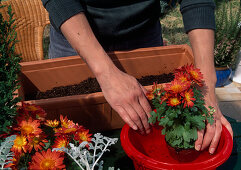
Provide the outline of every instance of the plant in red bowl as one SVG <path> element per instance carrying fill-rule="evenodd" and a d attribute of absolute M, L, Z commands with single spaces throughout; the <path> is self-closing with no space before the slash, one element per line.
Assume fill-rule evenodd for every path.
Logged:
<path fill-rule="evenodd" d="M 152 90 L 147 93 L 147 97 L 151 100 L 155 110 L 151 112 L 151 116 L 149 120 L 150 123 L 159 125 L 163 127 L 162 132 L 168 145 L 170 153 L 174 158 L 179 160 L 185 162 L 191 161 L 197 157 L 199 152 L 195 151 L 194 146 L 195 142 L 197 138 L 197 131 L 205 128 L 205 121 L 208 121 L 211 125 L 213 122 L 213 115 L 214 109 L 210 105 L 208 110 L 205 106 L 204 96 L 202 94 L 201 87 L 203 86 L 202 75 L 200 71 L 192 65 L 188 65 L 175 70 L 174 74 L 175 76 L 174 80 L 170 83 L 157 87 L 157 84 L 154 83 Z"/>
<path fill-rule="evenodd" d="M 203 84 L 202 79 L 202 75 L 199 70 L 192 65 L 187 65 L 175 70 L 174 74 L 175 76 L 174 80 L 170 83 L 158 85 L 154 83 L 152 90 L 147 93 L 147 96 L 152 102 L 154 110 L 151 113 L 149 120 L 153 125 L 151 133 L 147 135 L 142 135 L 131 129 L 127 124 L 122 128 L 121 135 L 121 143 L 123 148 L 126 153 L 134 162 L 135 169 L 186 169 L 214 169 L 219 166 L 227 160 L 231 153 L 233 144 L 231 136 L 228 131 L 224 126 L 219 143 L 215 153 L 211 156 L 207 150 L 200 152 L 195 151 L 194 146 L 197 136 L 197 131 L 205 128 L 205 123 L 208 122 L 212 124 L 214 120 L 213 115 L 214 109 L 210 106 L 206 109 L 205 104 L 204 97 L 201 90 Z"/>

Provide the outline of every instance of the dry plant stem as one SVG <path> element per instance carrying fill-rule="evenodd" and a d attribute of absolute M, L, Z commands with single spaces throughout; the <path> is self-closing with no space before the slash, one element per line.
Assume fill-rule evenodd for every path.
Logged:
<path fill-rule="evenodd" d="M 113 109 L 117 111 L 123 120 L 131 127 L 135 130 L 139 129 L 143 134 L 144 132 L 149 133 L 150 131 L 150 127 L 148 123 L 148 115 L 151 110 L 151 108 L 140 85 L 135 78 L 119 70 L 113 63 L 109 57 L 100 45 L 91 29 L 89 24 L 84 14 L 83 13 L 79 13 L 66 21 L 61 25 L 60 29 L 72 46 L 78 53 L 86 62 L 96 77 L 99 83 L 106 100 L 110 104 Z"/>
<path fill-rule="evenodd" d="M 206 127 L 206 132 L 204 135 L 204 131 L 198 131 L 198 138 L 195 144 L 196 150 L 203 150 L 209 146 L 209 150 L 210 154 L 213 154 L 218 144 L 221 134 L 222 128 L 222 124 L 224 124 L 232 135 L 232 128 L 228 122 L 223 116 L 218 106 L 218 102 L 216 98 L 215 91 L 216 77 L 214 63 L 214 31 L 209 29 L 196 29 L 189 32 L 188 34 L 192 47 L 195 59 L 195 63 L 196 67 L 200 69 L 203 74 L 204 78 L 206 91 L 204 95 L 206 104 L 206 106 L 213 106 L 216 111 L 214 114 L 215 122 L 213 125 L 207 124 Z"/>

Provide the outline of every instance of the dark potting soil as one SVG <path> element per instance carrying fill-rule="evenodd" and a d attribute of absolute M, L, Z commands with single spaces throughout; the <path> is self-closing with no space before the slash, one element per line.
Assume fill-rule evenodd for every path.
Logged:
<path fill-rule="evenodd" d="M 25 96 L 26 97 L 25 100 L 34 100 L 51 98 L 69 96 L 83 94 L 87 94 L 97 92 L 101 92 L 101 89 L 96 79 L 94 78 L 87 78 L 89 79 L 83 81 L 78 84 L 71 85 L 67 86 L 64 86 L 56 87 L 50 90 L 45 91 L 47 92 L 42 92 L 38 91 L 34 94 Z M 145 76 L 139 79 L 137 79 L 141 85 L 145 86 L 154 84 L 153 83 L 153 82 L 162 83 L 166 83 L 171 81 L 175 78 L 174 77 L 172 73 L 168 74 L 155 75 Z"/>

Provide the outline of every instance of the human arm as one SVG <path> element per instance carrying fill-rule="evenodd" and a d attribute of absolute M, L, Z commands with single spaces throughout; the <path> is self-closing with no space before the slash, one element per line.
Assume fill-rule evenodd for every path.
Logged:
<path fill-rule="evenodd" d="M 89 24 L 84 14 L 85 13 L 79 13 L 71 17 L 61 24 L 60 29 L 72 46 L 78 53 L 86 62 L 96 77 L 102 89 L 104 95 L 106 99 L 113 109 L 117 111 L 124 121 L 130 125 L 134 129 L 140 129 L 142 133 L 144 131 L 149 132 L 149 125 L 147 121 L 147 115 L 150 111 L 150 107 L 148 102 L 145 96 L 145 92 L 143 87 L 139 84 L 135 78 L 124 73 L 117 68 L 110 59 L 97 40 L 91 29 Z"/>
<path fill-rule="evenodd" d="M 212 106 L 216 111 L 214 114 L 215 122 L 213 125 L 207 124 L 206 128 L 206 132 L 204 135 L 204 131 L 198 131 L 198 138 L 195 144 L 196 150 L 202 150 L 206 148 L 210 145 L 209 150 L 210 153 L 213 153 L 217 146 L 219 141 L 223 125 L 228 129 L 231 135 L 233 134 L 232 129 L 229 123 L 222 114 L 218 106 L 218 102 L 215 93 L 216 76 L 214 64 L 214 34 L 215 26 L 214 11 L 215 5 L 212 0 L 198 0 L 194 1 L 190 0 L 182 0 L 180 9 L 182 13 L 183 17 L 184 24 L 185 30 L 188 34 L 191 44 L 193 52 L 195 59 L 195 65 L 200 69 L 204 76 L 205 86 L 206 89 L 205 94 L 205 98 L 206 106 Z"/>
<path fill-rule="evenodd" d="M 214 11 L 215 5 L 212 0 L 198 0 L 194 1 L 190 0 L 182 0 L 180 9 L 182 13 L 185 30 L 188 34 L 191 44 L 193 52 L 195 59 L 195 64 L 200 70 L 203 74 L 205 83 L 205 92 L 204 96 L 206 104 L 206 106 L 212 106 L 216 111 L 214 114 L 215 122 L 213 125 L 207 124 L 206 127 L 206 132 L 204 135 L 204 130 L 198 132 L 198 138 L 195 144 L 196 150 L 203 150 L 209 146 L 209 152 L 214 153 L 219 141 L 221 134 L 223 125 L 228 129 L 231 135 L 233 135 L 232 129 L 229 123 L 222 114 L 218 106 L 218 102 L 215 93 L 216 76 L 214 64 L 214 40 L 215 22 Z"/>
<path fill-rule="evenodd" d="M 217 146 L 221 135 L 222 129 L 223 124 L 229 131 L 232 136 L 233 134 L 232 129 L 230 124 L 225 118 L 222 114 L 219 108 L 217 99 L 215 93 L 216 76 L 214 64 L 214 31 L 210 29 L 194 29 L 188 33 L 189 38 L 192 46 L 193 53 L 195 57 L 195 65 L 199 68 L 202 73 L 204 77 L 205 87 L 205 92 L 204 96 L 205 98 L 206 106 L 210 106 L 214 107 L 215 111 L 214 116 L 215 121 L 213 125 L 207 124 L 206 128 L 206 132 L 204 135 L 204 130 L 198 132 L 198 139 L 195 144 L 196 150 L 203 150 L 209 146 L 209 153 L 213 154 Z"/>

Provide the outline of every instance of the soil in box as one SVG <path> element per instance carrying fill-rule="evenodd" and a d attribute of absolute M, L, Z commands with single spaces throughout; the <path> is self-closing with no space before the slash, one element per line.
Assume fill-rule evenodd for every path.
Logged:
<path fill-rule="evenodd" d="M 97 92 L 101 92 L 101 89 L 96 79 L 94 78 L 87 78 L 89 79 L 83 81 L 78 84 L 73 85 L 56 87 L 50 90 L 45 91 L 47 92 L 43 92 L 37 91 L 38 92 L 31 94 L 33 95 L 27 95 L 26 98 L 28 100 L 44 99 L 51 98 L 68 96 L 84 94 L 88 94 Z M 172 73 L 168 74 L 155 75 L 145 76 L 139 79 L 137 79 L 139 83 L 143 86 L 151 85 L 154 83 L 152 82 L 157 82 L 158 84 L 162 83 L 166 83 L 172 81 L 174 77 Z"/>

